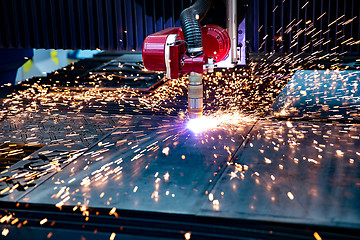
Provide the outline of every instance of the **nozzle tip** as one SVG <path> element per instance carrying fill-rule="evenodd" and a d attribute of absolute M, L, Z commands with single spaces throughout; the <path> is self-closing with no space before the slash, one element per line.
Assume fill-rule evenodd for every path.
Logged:
<path fill-rule="evenodd" d="M 192 119 L 200 118 L 202 116 L 202 112 L 203 112 L 202 108 L 200 109 L 193 109 L 189 108 L 189 118 Z"/>

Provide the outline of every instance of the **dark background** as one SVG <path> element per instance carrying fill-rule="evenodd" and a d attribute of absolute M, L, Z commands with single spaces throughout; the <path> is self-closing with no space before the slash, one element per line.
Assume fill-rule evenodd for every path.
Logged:
<path fill-rule="evenodd" d="M 0 48 L 90 49 L 113 50 L 141 50 L 144 38 L 148 35 L 168 27 L 180 26 L 179 17 L 182 10 L 191 5 L 191 0 L 43 0 L 0 0 Z M 329 52 L 333 51 L 342 52 L 359 52 L 360 44 L 348 45 L 342 43 L 349 38 L 354 37 L 349 43 L 360 40 L 360 9 L 358 0 L 238 0 L 238 23 L 246 16 L 248 52 L 313 52 L 318 51 Z M 226 28 L 226 13 L 224 0 L 214 0 L 213 5 L 207 17 L 203 20 L 202 24 L 215 23 Z M 309 29 L 298 37 L 294 39 L 294 35 L 305 28 Z M 341 24 L 355 17 L 353 21 L 345 25 Z M 287 31 L 290 22 L 292 27 L 292 31 Z M 340 19 L 329 27 L 332 22 L 340 17 Z M 309 48 L 301 49 L 309 43 Z M 317 19 L 324 13 L 323 18 Z M 302 20 L 297 26 L 293 25 Z M 325 44 L 329 39 L 330 43 Z M 306 24 L 310 19 L 310 23 Z M 322 39 L 320 43 L 316 43 Z"/>

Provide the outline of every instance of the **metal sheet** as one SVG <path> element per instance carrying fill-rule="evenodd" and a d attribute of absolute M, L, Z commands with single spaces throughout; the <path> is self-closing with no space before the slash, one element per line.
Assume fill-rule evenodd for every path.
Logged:
<path fill-rule="evenodd" d="M 238 153 L 233 164 L 229 166 L 214 187 L 209 198 L 202 208 L 200 215 L 220 216 L 229 218 L 250 219 L 308 224 L 360 228 L 360 167 L 360 152 L 359 147 L 360 124 L 354 124 L 271 121 L 259 121 L 254 127 L 246 144 Z"/>
<path fill-rule="evenodd" d="M 296 72 L 292 78 L 273 104 L 271 114 L 275 117 L 286 118 L 307 119 L 312 120 L 312 119 L 335 120 L 347 121 L 360 120 L 360 94 L 359 87 L 360 71 L 350 70 L 343 71 L 315 70 L 302 70 Z"/>
<path fill-rule="evenodd" d="M 28 192 L 32 191 L 35 187 L 45 181 L 73 161 L 112 131 L 118 126 L 124 125 L 126 120 L 123 116 L 115 115 L 107 115 L 107 116 L 92 114 L 66 113 L 66 115 L 56 114 L 50 115 L 46 113 L 36 113 L 26 112 L 13 117 L 9 117 L 0 123 L 1 130 L 0 139 L 1 142 L 14 142 L 32 144 L 45 144 L 43 148 L 11 166 L 9 169 L 1 172 L 0 177 L 0 201 L 16 201 Z"/>
<path fill-rule="evenodd" d="M 128 119 L 128 124 L 119 128 L 95 147 L 80 157 L 60 172 L 24 197 L 20 202 L 64 205 L 83 205 L 91 207 L 99 207 L 136 210 L 195 214 L 207 198 L 206 192 L 222 170 L 226 167 L 228 162 L 251 128 L 254 122 L 245 123 L 235 128 L 217 128 L 204 133 L 194 134 L 184 126 L 184 122 L 171 117 L 151 116 L 134 116 Z"/>

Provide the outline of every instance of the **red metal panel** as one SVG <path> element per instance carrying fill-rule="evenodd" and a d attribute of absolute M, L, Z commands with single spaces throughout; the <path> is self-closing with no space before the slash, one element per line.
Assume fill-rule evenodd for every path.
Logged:
<path fill-rule="evenodd" d="M 227 55 L 230 49 L 230 39 L 225 29 L 222 28 L 216 25 L 207 25 L 201 28 L 201 29 L 203 40 L 203 50 L 207 57 L 210 57 L 214 59 L 214 62 L 219 62 L 223 60 Z"/>
<path fill-rule="evenodd" d="M 143 61 L 145 66 L 148 70 L 157 71 L 164 71 L 166 70 L 165 61 L 165 46 L 167 37 L 171 34 L 176 34 L 181 30 L 178 28 L 169 28 L 153 34 L 152 34 L 145 38 L 143 46 L 142 57 L 143 55 Z"/>

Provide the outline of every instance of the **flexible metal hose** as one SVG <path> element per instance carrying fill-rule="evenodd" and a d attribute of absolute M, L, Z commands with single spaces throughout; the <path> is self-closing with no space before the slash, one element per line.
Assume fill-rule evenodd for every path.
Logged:
<path fill-rule="evenodd" d="M 211 0 L 198 0 L 191 6 L 183 10 L 180 16 L 180 22 L 185 40 L 187 44 L 188 50 L 187 54 L 191 57 L 196 57 L 203 54 L 202 36 L 201 34 L 199 21 L 205 16 L 208 11 L 210 7 Z"/>

